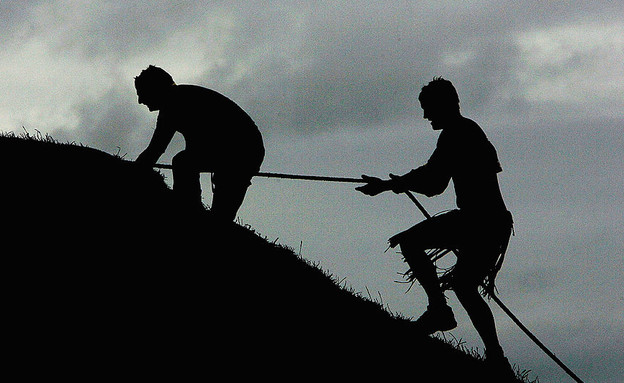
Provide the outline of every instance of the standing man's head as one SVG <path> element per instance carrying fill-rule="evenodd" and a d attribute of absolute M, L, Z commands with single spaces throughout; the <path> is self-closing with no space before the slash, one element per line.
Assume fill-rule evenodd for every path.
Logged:
<path fill-rule="evenodd" d="M 460 114 L 460 110 L 458 93 L 451 82 L 441 77 L 436 77 L 428 84 L 423 87 L 419 96 L 419 100 L 424 113 L 423 117 L 431 122 L 432 128 L 435 130 L 443 129 L 450 120 L 457 118 Z"/>
<path fill-rule="evenodd" d="M 159 110 L 165 101 L 169 92 L 175 84 L 174 80 L 167 72 L 160 68 L 152 65 L 150 65 L 147 69 L 143 70 L 135 79 L 135 87 L 137 92 L 139 104 L 144 104 L 152 111 Z"/>

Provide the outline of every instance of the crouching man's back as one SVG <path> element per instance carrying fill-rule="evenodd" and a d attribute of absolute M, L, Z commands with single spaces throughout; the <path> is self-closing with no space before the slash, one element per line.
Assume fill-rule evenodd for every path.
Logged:
<path fill-rule="evenodd" d="M 156 129 L 148 146 L 137 158 L 138 163 L 153 165 L 164 152 L 176 132 L 181 132 L 187 147 L 173 158 L 174 191 L 180 199 L 189 205 L 201 205 L 201 189 L 199 179 L 199 172 L 212 172 L 213 193 L 214 191 L 211 211 L 219 218 L 233 220 L 242 203 L 252 177 L 259 171 L 265 152 L 261 134 L 251 117 L 233 101 L 217 92 L 197 85 L 176 85 L 171 77 L 162 69 L 151 66 L 134 79 L 140 103 L 146 105 L 150 111 L 159 110 Z"/>

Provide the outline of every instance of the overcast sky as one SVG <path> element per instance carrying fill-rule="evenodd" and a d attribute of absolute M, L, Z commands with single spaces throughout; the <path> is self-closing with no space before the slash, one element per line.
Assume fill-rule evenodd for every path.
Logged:
<path fill-rule="evenodd" d="M 420 88 L 435 76 L 444 76 L 457 86 L 463 114 L 479 123 L 497 148 L 502 165 L 501 186 L 517 226 L 499 281 L 500 297 L 548 347 L 585 381 L 622 382 L 624 338 L 624 225 L 622 215 L 624 203 L 624 3 L 613 1 L 248 1 L 2 1 L 0 7 L 0 131 L 48 133 L 61 141 L 74 141 L 134 160 L 149 141 L 157 116 L 137 103 L 132 78 L 151 63 L 167 70 L 178 83 L 193 83 L 212 88 L 232 98 L 255 119 L 265 138 L 267 156 L 262 169 L 269 171 L 356 177 L 363 173 L 384 177 L 390 172 L 401 174 L 426 162 L 438 137 L 423 118 L 417 99 Z M 426 307 L 425 295 L 417 286 L 404 295 L 405 285 L 394 283 L 404 266 L 397 254 L 385 251 L 387 238 L 423 219 L 408 199 L 391 193 L 372 198 L 353 192 L 353 185 L 255 179 L 239 218 L 266 237 L 292 247 L 358 291 L 384 302 L 392 311 L 417 318 Z M 501 341 L 512 361 L 544 382 L 569 380 L 501 311 L 494 307 Z M 483 346 L 453 294 L 449 296 L 461 323 L 452 335 L 481 350 Z M 441 196 L 420 201 L 433 213 L 455 207 L 452 189 Z M 184 144 L 178 136 L 160 162 L 167 162 Z M 206 174 L 204 200 L 211 200 Z"/>

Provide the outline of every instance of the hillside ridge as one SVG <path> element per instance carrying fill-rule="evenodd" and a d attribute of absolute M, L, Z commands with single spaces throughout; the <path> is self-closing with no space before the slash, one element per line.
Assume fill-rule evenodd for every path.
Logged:
<path fill-rule="evenodd" d="M 208 211 L 181 211 L 160 173 L 95 149 L 73 144 L 60 144 L 49 137 L 9 134 L 0 138 L 3 187 L 0 192 L 3 209 L 4 253 L 10 272 L 7 310 L 14 347 L 26 354 L 35 349 L 49 352 L 45 358 L 58 368 L 70 360 L 83 360 L 86 354 L 94 357 L 87 364 L 106 362 L 117 367 L 131 360 L 138 366 L 153 365 L 157 360 L 187 371 L 220 370 L 231 364 L 257 364 L 277 370 L 286 360 L 327 372 L 343 370 L 354 376 L 371 367 L 352 363 L 372 359 L 379 368 L 407 370 L 410 378 L 433 370 L 437 381 L 462 381 L 468 378 L 488 381 L 484 362 L 435 338 L 412 335 L 409 321 L 337 283 L 336 279 L 284 246 L 268 240 L 249 227 L 216 224 Z"/>

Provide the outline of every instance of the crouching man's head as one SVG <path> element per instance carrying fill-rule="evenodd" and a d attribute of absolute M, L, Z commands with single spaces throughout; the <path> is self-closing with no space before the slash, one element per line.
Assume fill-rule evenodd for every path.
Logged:
<path fill-rule="evenodd" d="M 175 85 L 173 78 L 167 72 L 160 68 L 152 65 L 150 65 L 147 69 L 143 70 L 135 79 L 135 86 L 138 97 L 138 103 L 146 105 L 150 111 L 160 110 L 167 100 L 170 91 Z"/>

